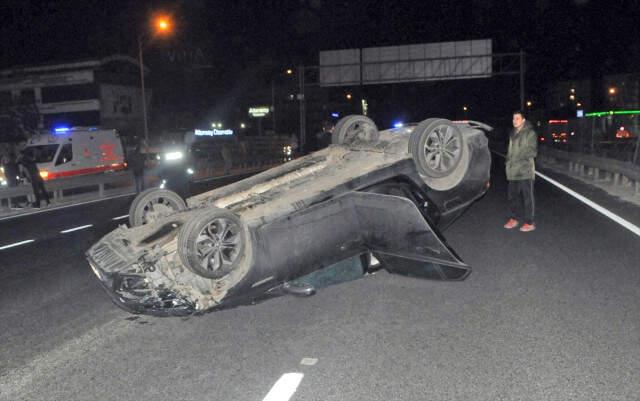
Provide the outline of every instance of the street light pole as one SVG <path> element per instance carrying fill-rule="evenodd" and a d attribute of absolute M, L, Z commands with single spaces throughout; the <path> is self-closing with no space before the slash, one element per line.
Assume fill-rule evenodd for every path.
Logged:
<path fill-rule="evenodd" d="M 301 65 L 298 68 L 299 90 L 298 96 L 300 112 L 300 137 L 299 142 L 301 151 L 304 152 L 306 149 L 306 122 L 305 99 L 305 67 Z"/>
<path fill-rule="evenodd" d="M 525 68 L 525 54 L 523 50 L 521 50 L 520 53 L 520 106 L 521 110 L 524 110 L 525 102 Z"/>
<path fill-rule="evenodd" d="M 275 93 L 275 83 L 274 78 L 272 78 L 271 83 L 271 105 L 272 111 L 271 109 L 272 115 L 272 128 L 275 136 L 276 134 L 277 136 L 276 125 L 276 114 Z"/>
<path fill-rule="evenodd" d="M 138 38 L 138 59 L 140 72 L 141 88 L 142 105 L 143 119 L 143 124 L 145 143 L 146 148 L 149 146 L 148 133 L 147 110 L 146 104 L 145 83 L 144 71 L 143 56 L 143 38 L 141 34 Z"/>
<path fill-rule="evenodd" d="M 172 22 L 170 16 L 164 15 L 159 15 L 154 19 L 153 26 L 154 24 L 153 32 L 147 32 L 146 30 L 139 34 L 138 39 L 138 60 L 140 72 L 143 120 L 144 138 L 147 148 L 149 145 L 148 119 L 147 110 L 144 68 L 143 52 L 144 40 L 150 40 L 155 36 L 169 34 L 172 30 Z"/>

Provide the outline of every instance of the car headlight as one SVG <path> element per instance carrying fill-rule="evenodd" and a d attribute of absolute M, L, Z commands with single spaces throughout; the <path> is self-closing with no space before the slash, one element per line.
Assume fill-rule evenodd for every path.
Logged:
<path fill-rule="evenodd" d="M 177 152 L 169 152 L 165 154 L 165 160 L 169 161 L 182 159 L 183 157 L 183 153 L 179 151 L 175 151 Z"/>
<path fill-rule="evenodd" d="M 194 174 L 194 170 L 192 168 L 188 168 L 186 171 L 187 171 L 187 174 L 192 175 Z"/>

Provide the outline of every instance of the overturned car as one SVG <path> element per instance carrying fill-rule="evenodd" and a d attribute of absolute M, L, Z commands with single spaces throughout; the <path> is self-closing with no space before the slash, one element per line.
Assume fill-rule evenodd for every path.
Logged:
<path fill-rule="evenodd" d="M 379 131 L 373 121 L 364 116 L 353 115 L 342 118 L 334 129 L 331 146 L 235 183 L 184 200 L 169 190 L 153 189 L 143 192 L 132 203 L 129 216 L 131 227 L 121 226 L 104 237 L 86 253 L 95 274 L 116 304 L 131 312 L 158 315 L 181 315 L 249 303 L 291 291 L 291 282 L 351 257 L 363 254 L 362 261 L 378 260 L 381 267 L 393 273 L 439 280 L 463 280 L 471 270 L 446 244 L 440 232 L 452 222 L 475 200 L 484 194 L 489 186 L 490 156 L 485 132 L 492 128 L 474 121 L 454 122 L 444 119 L 427 119 L 419 124 Z"/>

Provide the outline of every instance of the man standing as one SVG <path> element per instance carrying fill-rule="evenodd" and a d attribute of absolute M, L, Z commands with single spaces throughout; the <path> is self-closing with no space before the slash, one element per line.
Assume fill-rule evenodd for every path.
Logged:
<path fill-rule="evenodd" d="M 17 166 L 15 154 L 11 150 L 11 152 L 3 157 L 2 164 L 3 165 L 5 178 L 7 182 L 8 187 L 15 187 L 17 184 L 17 177 L 19 173 L 18 164 Z"/>
<path fill-rule="evenodd" d="M 33 156 L 23 151 L 21 162 L 28 175 L 28 177 L 31 183 L 35 200 L 33 207 L 37 208 L 41 208 L 41 200 L 45 200 L 48 206 L 50 203 L 50 199 L 39 170 L 36 163 L 39 155 L 38 153 L 38 149 L 34 149 Z"/>
<path fill-rule="evenodd" d="M 537 136 L 531 125 L 525 118 L 521 111 L 515 111 L 513 115 L 512 123 L 514 128 L 510 135 L 506 161 L 506 174 L 508 182 L 508 200 L 510 211 L 510 217 L 503 228 L 512 229 L 520 225 L 520 220 L 524 222 L 520 228 L 521 232 L 529 232 L 535 230 L 534 215 L 535 208 L 534 193 L 535 166 L 534 159 L 537 154 Z"/>
<path fill-rule="evenodd" d="M 225 176 L 230 174 L 231 169 L 232 165 L 232 153 L 227 144 L 223 144 L 222 147 L 221 152 L 221 156 L 223 160 L 224 164 L 224 174 Z"/>
<path fill-rule="evenodd" d="M 134 176 L 136 191 L 138 194 L 144 190 L 144 178 L 145 160 L 145 156 L 142 152 L 141 146 L 137 145 L 134 150 L 129 156 L 128 163 L 129 167 L 132 171 Z"/>

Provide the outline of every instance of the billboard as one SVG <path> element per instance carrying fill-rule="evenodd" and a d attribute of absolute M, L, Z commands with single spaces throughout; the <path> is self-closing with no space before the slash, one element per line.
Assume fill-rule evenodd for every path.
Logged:
<path fill-rule="evenodd" d="M 361 85 L 459 79 L 486 78 L 492 75 L 492 40 L 478 40 L 434 43 L 326 51 L 320 52 L 320 86 Z"/>

